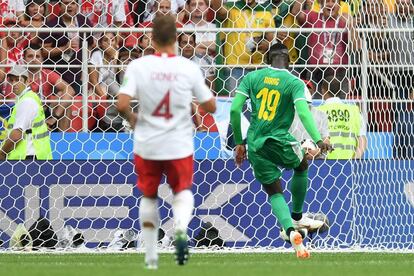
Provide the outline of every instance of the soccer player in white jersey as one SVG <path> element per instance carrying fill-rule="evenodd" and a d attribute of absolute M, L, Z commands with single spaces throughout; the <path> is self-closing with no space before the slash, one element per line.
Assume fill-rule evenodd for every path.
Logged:
<path fill-rule="evenodd" d="M 135 164 L 138 177 L 137 185 L 143 196 L 140 201 L 139 212 L 140 222 L 146 250 L 145 259 L 146 267 L 155 270 L 158 266 L 157 242 L 159 223 L 157 196 L 158 187 L 163 173 L 166 173 L 167 181 L 173 190 L 174 196 L 172 205 L 175 227 L 176 262 L 180 265 L 186 264 L 188 257 L 187 227 L 192 217 L 194 205 L 194 199 L 191 191 L 193 172 L 193 129 L 191 115 L 191 104 L 194 96 L 204 110 L 208 112 L 215 112 L 216 108 L 215 98 L 206 85 L 199 66 L 184 57 L 175 56 L 176 28 L 174 17 L 168 15 L 157 17 L 153 23 L 152 39 L 156 54 L 143 57 L 133 61 L 128 65 L 118 97 L 118 110 L 134 127 L 134 144 Z M 140 104 L 138 114 L 132 114 L 130 107 L 131 98 L 136 98 Z"/>

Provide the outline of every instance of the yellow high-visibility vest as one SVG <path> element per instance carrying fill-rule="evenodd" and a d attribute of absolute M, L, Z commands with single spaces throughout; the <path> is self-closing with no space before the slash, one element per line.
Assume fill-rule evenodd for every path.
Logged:
<path fill-rule="evenodd" d="M 318 107 L 318 109 L 325 112 L 328 116 L 328 125 L 330 137 L 330 141 L 334 149 L 335 150 L 327 155 L 327 159 L 349 159 L 353 158 L 357 147 L 357 139 L 360 135 L 361 123 L 360 111 L 358 106 L 349 104 L 334 102 L 336 103 L 327 103 Z"/>
<path fill-rule="evenodd" d="M 30 134 L 32 140 L 33 146 L 35 150 L 35 155 L 38 160 L 47 160 L 52 159 L 52 153 L 50 141 L 49 132 L 45 120 L 45 116 L 41 101 L 38 95 L 32 91 L 26 89 L 22 95 L 18 97 L 15 105 L 12 110 L 11 116 L 8 121 L 8 132 L 9 134 L 12 130 L 15 122 L 17 110 L 19 109 L 19 106 L 22 101 L 28 98 L 32 98 L 38 105 L 38 113 L 36 117 L 32 123 L 32 127 L 29 133 L 23 133 L 23 140 L 19 141 L 17 145 L 7 156 L 7 160 L 25 160 L 27 152 L 27 139 Z"/>

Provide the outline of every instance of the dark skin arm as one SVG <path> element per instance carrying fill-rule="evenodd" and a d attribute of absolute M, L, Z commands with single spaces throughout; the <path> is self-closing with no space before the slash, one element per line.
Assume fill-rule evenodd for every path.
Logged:
<path fill-rule="evenodd" d="M 3 144 L 3 145 L 0 151 L 0 160 L 5 160 L 7 156 L 12 150 L 16 148 L 18 143 L 23 139 L 23 133 L 21 129 L 13 129 L 10 133 L 8 137 Z"/>
<path fill-rule="evenodd" d="M 200 104 L 200 105 L 203 109 L 204 110 L 209 113 L 214 113 L 216 110 L 216 102 L 214 97 L 211 98 L 211 99 L 207 101 Z"/>

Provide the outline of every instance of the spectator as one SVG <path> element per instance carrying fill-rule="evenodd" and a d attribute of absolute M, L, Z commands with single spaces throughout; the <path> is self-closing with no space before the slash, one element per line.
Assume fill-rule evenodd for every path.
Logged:
<path fill-rule="evenodd" d="M 148 48 L 151 48 L 151 42 L 152 34 L 151 32 L 147 32 L 143 34 L 142 34 L 138 40 L 138 47 L 142 53 L 143 52 Z"/>
<path fill-rule="evenodd" d="M 172 10 L 172 1 L 170 0 L 155 0 L 152 6 L 152 10 L 151 14 L 147 17 L 147 20 L 142 24 L 145 25 L 145 22 L 152 22 L 156 16 L 165 15 L 170 14 L 170 15 L 174 14 Z"/>
<path fill-rule="evenodd" d="M 328 123 L 330 140 L 335 151 L 330 152 L 327 157 L 329 159 L 361 159 L 367 147 L 366 130 L 366 123 L 363 119 L 358 106 L 344 103 L 337 95 L 340 93 L 342 83 L 333 76 L 328 76 L 325 80 L 322 85 L 323 99 L 325 100 L 324 104 L 318 107 L 318 109 L 325 112 L 328 116 Z"/>
<path fill-rule="evenodd" d="M 44 0 L 29 0 L 26 5 L 26 7 L 24 15 L 24 19 L 22 23 L 23 26 L 37 28 L 44 27 L 48 13 L 47 6 L 47 2 Z M 29 39 L 31 44 L 37 44 L 41 42 L 39 35 L 35 32 L 31 32 L 33 33 L 29 33 Z"/>
<path fill-rule="evenodd" d="M 212 65 L 212 59 L 208 56 L 198 56 L 195 52 L 196 42 L 195 44 L 196 37 L 195 33 L 191 34 L 181 33 L 178 38 L 178 43 L 180 50 L 180 54 L 184 57 L 191 60 L 200 65 L 201 69 L 206 80 L 206 83 L 210 88 L 214 79 L 214 68 L 207 68 L 203 66 L 207 66 Z M 194 101 L 192 103 L 192 108 L 193 120 L 197 130 L 202 131 L 208 131 L 204 125 L 203 127 L 202 117 L 198 111 L 200 106 Z"/>
<path fill-rule="evenodd" d="M 299 0 L 295 4 L 292 12 L 296 17 L 297 21 L 305 28 L 322 28 L 326 29 L 337 28 L 349 28 L 349 32 L 334 32 L 330 31 L 319 33 L 311 33 L 308 40 L 309 54 L 308 64 L 314 66 L 310 70 L 309 77 L 320 86 L 325 76 L 335 75 L 341 82 L 342 88 L 340 97 L 344 98 L 349 89 L 349 81 L 347 78 L 347 70 L 345 67 L 348 63 L 347 47 L 351 46 L 356 48 L 357 47 L 352 20 L 347 19 L 350 17 L 340 15 L 340 0 L 321 0 L 322 5 L 322 9 L 320 13 L 313 11 L 304 12 L 300 8 L 304 0 Z M 317 68 L 317 65 L 324 65 L 326 68 Z M 351 45 L 349 39 L 353 39 Z"/>
<path fill-rule="evenodd" d="M 165 11 L 166 7 L 166 1 L 162 0 L 148 0 L 146 7 L 147 8 L 146 13 L 145 20 L 143 21 L 152 21 L 154 18 L 154 14 L 160 11 L 163 12 Z M 186 0 L 169 0 L 168 9 L 173 15 L 177 14 L 185 5 Z M 160 3 L 163 2 L 163 4 Z"/>
<path fill-rule="evenodd" d="M 273 16 L 271 12 L 270 5 L 263 5 L 258 3 L 257 0 L 241 0 L 235 3 L 231 2 L 223 4 L 223 0 L 211 0 L 211 7 L 216 14 L 216 19 L 221 20 L 221 27 L 232 28 L 269 28 L 269 31 L 265 33 L 257 32 L 233 32 L 225 34 L 223 50 L 224 58 L 224 63 L 228 65 L 248 65 L 252 64 L 257 65 L 263 64 L 264 56 L 268 50 L 273 39 L 274 35 L 270 29 L 275 27 Z M 233 67 L 230 72 L 229 77 L 226 81 L 226 87 L 229 93 L 233 93 L 238 83 L 245 74 L 252 70 L 241 67 Z"/>
<path fill-rule="evenodd" d="M 116 79 L 117 69 L 112 67 L 99 67 L 102 66 L 109 66 L 117 64 L 117 56 L 118 54 L 117 49 L 116 36 L 112 33 L 104 32 L 98 40 L 98 48 L 93 51 L 89 62 L 95 67 L 89 68 L 89 77 L 92 88 L 97 96 L 102 99 L 115 100 L 120 87 L 120 86 Z M 123 129 L 123 119 L 119 114 L 114 103 L 109 103 L 102 120 L 99 125 L 101 130 L 120 131 Z"/>
<path fill-rule="evenodd" d="M 361 9 L 365 1 L 366 0 L 347 0 L 348 3 L 349 1 L 349 7 L 352 16 L 357 16 Z M 396 0 L 385 0 L 383 1 L 386 6 L 387 13 L 388 12 L 393 13 L 395 10 L 395 6 Z M 344 4 L 344 8 L 348 8 L 345 6 Z M 341 9 L 342 7 L 342 2 L 341 4 Z"/>
<path fill-rule="evenodd" d="M 28 67 L 28 83 L 34 93 L 35 91 L 42 100 L 45 99 L 50 100 L 54 99 L 68 101 L 73 99 L 75 93 L 72 87 L 62 79 L 60 75 L 55 72 L 48 69 L 41 68 L 43 61 L 42 52 L 39 46 L 33 46 L 25 48 L 23 55 L 25 63 L 29 65 L 35 65 L 38 67 Z M 65 131 L 69 129 L 70 123 L 70 102 L 66 102 L 60 103 L 55 102 L 45 104 L 46 123 L 51 131 L 52 130 Z"/>
<path fill-rule="evenodd" d="M 350 6 L 346 1 L 340 0 L 339 1 L 339 14 L 342 15 L 347 15 L 351 14 L 351 11 Z M 309 0 L 306 2 L 313 2 L 311 8 L 311 10 L 317 13 L 320 13 L 322 7 L 324 6 L 324 1 L 326 0 L 319 0 L 309 1 Z"/>
<path fill-rule="evenodd" d="M 25 10 L 24 0 L 0 0 L 0 26 L 6 23 L 4 22 L 7 21 L 18 23 L 17 22 L 22 20 L 23 18 L 23 14 Z"/>
<path fill-rule="evenodd" d="M 208 21 L 207 18 L 209 8 L 208 4 L 208 0 L 187 0 L 186 8 L 182 11 L 188 11 L 187 17 L 189 19 L 183 27 L 187 29 L 191 29 L 195 30 L 198 28 L 215 29 L 216 25 Z M 216 36 L 216 32 L 202 32 L 196 31 L 196 53 L 200 55 L 209 55 L 214 56 L 216 49 L 216 42 L 215 44 Z"/>
<path fill-rule="evenodd" d="M 360 15 L 359 23 L 360 27 L 369 29 L 370 28 L 387 28 L 389 24 L 388 23 L 388 15 L 384 1 L 385 0 L 365 0 Z M 375 32 L 365 35 L 367 44 L 368 52 L 368 57 L 371 63 L 376 64 L 383 64 L 388 63 L 390 57 L 389 46 L 390 41 L 388 33 L 384 32 Z"/>
<path fill-rule="evenodd" d="M 145 28 L 149 27 L 148 28 L 152 27 L 152 20 L 157 17 L 159 16 L 166 15 L 171 15 L 173 14 L 171 8 L 171 0 L 158 0 L 154 3 L 156 4 L 153 7 L 153 11 L 154 11 L 148 19 L 149 20 L 144 22 L 138 27 Z M 145 32 L 145 34 L 139 33 L 137 34 L 138 40 L 138 41 L 142 41 L 143 44 L 147 43 L 148 46 L 150 46 L 151 34 L 150 32 Z M 155 52 L 152 47 L 142 47 L 140 44 L 139 46 L 143 52 L 143 55 L 147 55 Z M 181 24 L 177 22 L 176 25 L 177 28 L 181 28 L 182 26 Z M 142 38 L 143 35 L 147 35 L 148 38 Z"/>
<path fill-rule="evenodd" d="M 14 93 L 18 95 L 10 117 L 8 121 L 8 134 L 6 140 L 2 143 L 0 151 L 0 160 L 33 160 L 37 159 L 42 160 L 47 160 L 52 159 L 52 153 L 49 135 L 45 120 L 45 116 L 40 99 L 37 94 L 31 91 L 27 84 L 28 74 L 27 70 L 20 65 L 15 65 L 7 75 L 7 79 L 12 87 Z"/>
<path fill-rule="evenodd" d="M 280 31 L 276 33 L 276 38 L 279 42 L 284 44 L 288 48 L 289 52 L 289 59 L 291 64 L 302 64 L 306 63 L 307 56 L 308 55 L 304 53 L 307 51 L 306 44 L 306 39 L 307 35 L 302 33 L 291 33 Z M 291 12 L 292 7 L 294 2 L 292 1 L 276 0 L 272 0 L 273 7 L 272 10 L 272 14 L 274 15 L 275 27 L 278 28 L 296 28 L 297 26 L 295 19 Z M 296 70 L 295 68 L 293 73 L 299 75 L 304 69 Z M 309 0 L 305 2 L 310 8 L 311 4 Z"/>
<path fill-rule="evenodd" d="M 62 29 L 62 33 L 43 34 L 44 44 L 44 49 L 43 54 L 46 59 L 44 63 L 62 66 L 63 65 L 79 65 L 79 68 L 57 68 L 57 70 L 65 81 L 70 84 L 75 91 L 76 94 L 79 94 L 81 90 L 81 70 L 80 66 L 82 62 L 82 47 L 84 32 L 63 32 L 63 29 Z M 56 18 L 53 18 L 46 23 L 47 27 L 57 29 L 55 28 L 70 28 L 91 27 L 91 24 L 85 16 L 79 13 L 79 4 L 74 0 L 61 0 L 60 5 L 60 16 Z M 86 34 L 87 41 L 89 48 L 93 43 L 93 37 L 90 33 Z"/>
<path fill-rule="evenodd" d="M 20 31 L 10 31 L 9 34 L 2 38 L 1 46 L 0 51 L 1 51 L 0 56 L 1 58 L 0 63 L 11 65 L 13 65 L 17 63 L 20 64 L 22 63 L 22 55 L 23 49 L 27 46 L 29 42 L 28 35 Z M 4 22 L 6 27 L 18 27 L 18 23 L 14 20 L 8 20 Z"/>
<path fill-rule="evenodd" d="M 6 74 L 10 69 L 14 65 L 23 63 L 22 55 L 24 48 L 29 44 L 28 35 L 22 32 L 18 31 L 11 31 L 5 36 L 0 40 L 0 64 L 3 64 L 7 66 L 0 67 L 0 79 L 1 89 L 2 93 L 5 98 L 14 99 L 15 95 L 12 90 L 10 85 L 5 81 Z M 15 19 L 11 19 L 4 22 L 6 27 L 14 27 L 19 26 Z"/>
<path fill-rule="evenodd" d="M 390 99 L 393 86 L 389 72 L 389 68 L 374 67 L 369 65 L 388 65 L 390 58 L 390 33 L 384 32 L 361 33 L 361 37 L 365 42 L 367 52 L 368 64 L 367 72 L 368 76 L 367 83 L 376 85 L 370 85 L 366 91 L 369 99 Z M 365 0 L 363 4 L 360 8 L 360 12 L 358 20 L 359 27 L 367 29 L 376 28 L 388 28 L 388 14 L 386 5 L 384 0 Z M 388 103 L 380 101 L 367 103 L 369 110 L 368 114 L 370 117 L 369 131 L 391 131 L 391 122 Z M 354 53 L 354 64 L 361 64 L 366 61 L 362 61 L 362 51 Z M 357 73 L 354 77 L 357 86 L 361 91 L 360 77 L 361 71 L 353 68 Z"/>
<path fill-rule="evenodd" d="M 125 72 L 126 67 L 131 61 L 140 57 L 141 57 L 142 53 L 142 52 L 135 48 L 131 47 L 121 47 L 118 52 L 118 65 L 123 65 L 123 68 L 120 68 L 117 73 L 117 81 L 118 83 L 122 83 Z"/>
<path fill-rule="evenodd" d="M 195 52 L 196 44 L 196 36 L 193 32 L 193 34 L 181 33 L 178 38 L 178 43 L 180 50 L 181 55 L 191 60 L 200 65 L 203 72 L 204 78 L 205 76 L 207 86 L 212 89 L 215 76 L 213 59 L 210 56 L 200 55 Z"/>
<path fill-rule="evenodd" d="M 319 132 L 322 138 L 325 143 L 330 143 L 329 138 L 328 117 L 326 113 L 312 106 L 312 96 L 315 92 L 315 88 L 314 84 L 310 81 L 304 80 L 309 92 L 304 95 L 307 96 L 307 100 L 309 104 L 309 108 L 315 120 L 316 125 Z M 311 140 L 311 138 L 305 129 L 299 118 L 298 114 L 296 112 L 294 120 L 290 128 L 289 132 L 294 136 L 297 141 L 301 142 L 305 140 Z M 313 150 L 307 149 L 307 159 L 313 159 L 318 157 L 320 153 L 320 149 Z"/>
<path fill-rule="evenodd" d="M 385 0 L 385 4 L 386 2 L 388 12 L 393 13 L 395 12 L 396 2 L 396 0 Z"/>
<path fill-rule="evenodd" d="M 414 112 L 412 103 L 414 99 L 414 50 L 414 33 L 412 29 L 414 25 L 414 3 L 410 0 L 397 0 L 395 10 L 389 17 L 389 24 L 390 28 L 399 28 L 401 31 L 390 33 L 390 64 L 395 67 L 392 68 L 392 80 L 395 86 L 396 100 L 411 101 L 411 103 L 403 102 L 395 103 L 393 107 L 394 112 L 394 148 L 393 150 L 395 158 L 408 159 L 414 159 Z"/>
<path fill-rule="evenodd" d="M 154 54 L 155 51 L 151 43 L 152 33 L 150 32 L 145 32 L 144 34 L 140 34 L 137 45 L 138 51 L 140 52 L 140 56 L 144 56 L 152 54 Z"/>
<path fill-rule="evenodd" d="M 128 2 L 125 0 L 82 0 L 81 9 L 81 13 L 88 18 L 94 27 L 102 28 L 103 27 L 111 27 L 115 26 L 120 27 L 125 24 L 129 26 L 133 26 L 133 20 L 129 12 Z"/>
<path fill-rule="evenodd" d="M 129 10 L 131 11 L 130 13 L 134 23 L 134 26 L 136 26 L 143 22 L 148 14 L 146 8 L 147 10 L 147 2 L 146 0 L 144 1 L 128 0 Z"/>
<path fill-rule="evenodd" d="M 143 53 L 138 50 L 138 49 L 131 47 L 121 47 L 118 52 L 119 52 L 118 57 L 118 65 L 123 65 L 123 67 L 119 69 L 117 75 L 117 79 L 118 83 L 122 84 L 124 77 L 126 69 L 126 66 L 133 60 L 138 58 L 142 56 Z M 132 109 L 134 113 L 138 112 L 138 103 L 134 102 L 133 104 L 131 101 L 131 109 Z M 127 125 L 130 127 L 128 122 L 124 121 L 123 120 L 123 124 Z M 124 129 L 126 132 L 128 129 L 126 126 Z"/>

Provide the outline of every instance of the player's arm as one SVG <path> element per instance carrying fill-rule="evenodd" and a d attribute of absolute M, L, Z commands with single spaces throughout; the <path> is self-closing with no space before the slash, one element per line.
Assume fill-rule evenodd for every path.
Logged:
<path fill-rule="evenodd" d="M 21 129 L 19 128 L 17 129 L 13 129 L 10 133 L 6 140 L 4 141 L 0 150 L 0 160 L 5 160 L 7 155 L 14 149 L 16 148 L 18 143 L 23 139 L 23 133 Z"/>
<path fill-rule="evenodd" d="M 296 111 L 304 127 L 312 139 L 318 146 L 321 150 L 322 152 L 326 152 L 331 150 L 331 146 L 330 145 L 323 142 L 320 133 L 319 133 L 314 120 L 313 116 L 308 107 L 308 104 L 305 99 L 300 99 L 295 101 L 295 103 Z"/>
<path fill-rule="evenodd" d="M 242 163 L 246 158 L 246 149 L 244 143 L 243 145 L 243 140 L 241 128 L 241 120 L 242 110 L 245 103 L 248 97 L 238 92 L 233 100 L 230 112 L 230 120 L 231 126 L 233 130 L 233 135 L 236 146 L 235 151 L 235 158 L 236 164 L 239 168 Z"/>
<path fill-rule="evenodd" d="M 132 129 L 133 128 L 134 128 L 136 124 L 137 118 L 136 113 L 135 115 L 132 111 L 131 105 L 130 105 L 132 97 L 126 94 L 120 93 L 118 96 L 117 108 L 120 115 L 128 121 Z"/>
<path fill-rule="evenodd" d="M 240 166 L 246 158 L 246 148 L 243 142 L 242 132 L 241 127 L 241 120 L 242 110 L 245 103 L 249 95 L 251 88 L 250 81 L 251 75 L 249 72 L 243 79 L 237 89 L 235 98 L 233 100 L 230 112 L 230 120 L 231 126 L 233 130 L 233 135 L 236 146 L 235 149 L 235 159 L 237 166 Z"/>
<path fill-rule="evenodd" d="M 356 159 L 362 159 L 362 158 L 367 147 L 367 140 L 366 136 L 358 136 L 357 139 L 357 146 L 356 151 L 354 157 Z"/>
<path fill-rule="evenodd" d="M 308 104 L 305 99 L 300 99 L 295 101 L 295 105 L 296 111 L 303 125 L 310 136 L 315 143 L 316 143 L 322 140 L 314 119 L 312 114 L 309 109 Z"/>
<path fill-rule="evenodd" d="M 230 121 L 233 132 L 234 141 L 236 145 L 240 145 L 243 144 L 242 132 L 241 127 L 241 116 L 243 107 L 247 99 L 247 97 L 241 93 L 237 93 L 232 103 L 230 113 Z"/>
<path fill-rule="evenodd" d="M 362 115 L 360 114 L 361 127 L 360 128 L 359 134 L 357 138 L 357 147 L 354 156 L 355 159 L 360 159 L 363 157 L 365 150 L 366 152 L 367 146 L 366 127 L 366 123 L 363 119 Z"/>
<path fill-rule="evenodd" d="M 210 90 L 205 83 L 205 80 L 200 68 L 198 67 L 194 69 L 194 76 L 193 74 L 194 81 L 192 91 L 193 95 L 197 100 L 200 104 L 200 105 L 206 112 L 213 113 L 216 111 L 216 102 L 215 98 L 213 94 Z"/>
<path fill-rule="evenodd" d="M 216 110 L 216 101 L 214 97 L 213 97 L 206 101 L 207 102 L 200 103 L 200 105 L 203 109 L 205 111 L 210 113 L 214 113 Z"/>

